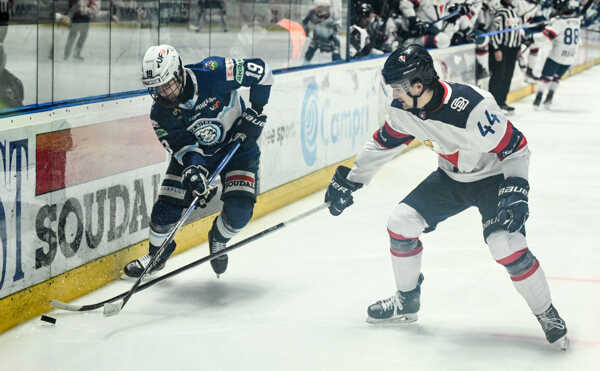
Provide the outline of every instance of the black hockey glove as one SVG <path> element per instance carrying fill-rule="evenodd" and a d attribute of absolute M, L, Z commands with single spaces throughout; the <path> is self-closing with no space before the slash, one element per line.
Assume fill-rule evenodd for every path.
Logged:
<path fill-rule="evenodd" d="M 529 214 L 528 203 L 529 184 L 527 180 L 519 177 L 510 177 L 505 180 L 498 193 L 499 202 L 498 203 L 498 219 L 500 224 L 510 233 L 517 231 L 522 227 L 528 218 Z"/>
<path fill-rule="evenodd" d="M 202 166 L 198 165 L 192 165 L 185 168 L 182 173 L 182 184 L 188 191 L 194 195 L 205 196 L 209 193 L 207 182 L 208 170 Z"/>
<path fill-rule="evenodd" d="M 356 191 L 362 187 L 362 184 L 350 181 L 346 178 L 351 169 L 345 166 L 338 166 L 325 195 L 325 203 L 329 202 L 329 209 L 331 214 L 335 216 L 340 215 L 343 211 L 346 208 L 353 204 L 352 192 Z"/>
<path fill-rule="evenodd" d="M 267 116 L 263 114 L 260 114 L 252 108 L 248 107 L 241 115 L 241 119 L 238 123 L 235 129 L 235 133 L 232 140 L 240 140 L 247 143 L 255 143 L 258 139 L 261 134 L 267 119 Z"/>

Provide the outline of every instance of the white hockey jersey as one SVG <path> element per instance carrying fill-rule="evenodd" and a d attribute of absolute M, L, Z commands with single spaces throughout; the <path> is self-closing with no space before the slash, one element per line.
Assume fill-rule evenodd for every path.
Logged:
<path fill-rule="evenodd" d="M 438 108 L 429 112 L 422 112 L 417 115 L 402 109 L 398 101 L 394 101 L 388 110 L 388 119 L 382 127 L 377 130 L 358 154 L 353 168 L 348 176 L 349 180 L 364 184 L 369 183 L 380 167 L 391 159 L 415 138 L 439 155 L 438 165 L 451 178 L 460 182 L 474 182 L 498 174 L 528 178 L 529 151 L 526 138 L 505 116 L 489 93 L 471 85 L 439 81 L 444 89 L 443 101 Z"/>
<path fill-rule="evenodd" d="M 570 18 L 554 18 L 550 24 L 546 26 L 542 33 L 542 35 L 549 39 L 552 43 L 552 48 L 548 56 L 551 59 L 557 63 L 564 65 L 571 65 L 575 62 L 575 58 L 581 41 L 580 36 L 581 17 L 572 17 Z"/>

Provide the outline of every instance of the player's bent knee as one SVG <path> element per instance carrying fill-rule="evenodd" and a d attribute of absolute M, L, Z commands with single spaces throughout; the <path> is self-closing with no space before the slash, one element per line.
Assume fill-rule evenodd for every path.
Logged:
<path fill-rule="evenodd" d="M 401 236 L 405 238 L 415 238 L 419 236 L 427 226 L 427 224 L 425 220 L 415 209 L 404 203 L 399 203 L 394 209 L 388 220 L 387 228 L 391 236 L 393 234 Z"/>
<path fill-rule="evenodd" d="M 524 235 L 520 233 L 509 233 L 504 230 L 496 230 L 487 236 L 486 242 L 495 261 L 500 261 L 513 254 L 516 252 L 527 249 L 527 241 Z"/>
<path fill-rule="evenodd" d="M 160 199 L 154 204 L 151 214 L 151 225 L 159 226 L 175 224 L 178 220 L 181 214 L 182 208 L 180 207 Z"/>
<path fill-rule="evenodd" d="M 234 229 L 238 230 L 244 228 L 250 220 L 253 214 L 254 200 L 247 197 L 232 197 L 225 200 L 222 213 L 228 225 Z"/>

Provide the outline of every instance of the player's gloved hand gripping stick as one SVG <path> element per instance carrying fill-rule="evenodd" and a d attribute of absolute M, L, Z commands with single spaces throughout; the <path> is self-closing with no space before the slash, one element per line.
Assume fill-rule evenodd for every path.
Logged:
<path fill-rule="evenodd" d="M 193 182 L 196 187 L 200 188 L 204 185 L 204 191 L 200 192 L 194 192 L 194 198 L 191 204 L 185 211 L 177 223 L 163 242 L 160 248 L 129 291 L 124 295 L 122 299 L 114 302 L 108 302 L 104 303 L 104 316 L 110 316 L 118 314 L 136 291 L 142 280 L 146 274 L 154 265 L 158 257 L 160 257 L 166 248 L 172 241 L 176 233 L 187 220 L 194 210 L 208 193 L 209 188 L 219 175 L 222 170 L 229 162 L 240 146 L 240 142 L 238 139 L 233 145 L 227 154 L 223 159 L 208 181 L 203 183 L 200 179 L 201 186 L 197 182 Z M 53 299 L 50 304 L 55 308 L 69 310 L 81 311 L 81 307 L 72 306 Z M 193 176 L 197 178 L 199 173 L 194 172 Z M 96 307 L 94 305 L 87 307 Z M 98 307 L 90 309 L 100 308 Z"/>
<path fill-rule="evenodd" d="M 194 267 L 219 257 L 269 234 L 307 217 L 329 206 L 329 203 L 323 203 L 307 211 L 288 220 L 277 224 L 253 235 L 226 248 L 216 253 L 204 257 L 144 283 L 140 285 L 140 278 L 131 289 L 116 296 L 97 303 L 86 305 L 77 305 L 69 304 L 56 300 L 51 300 L 51 305 L 55 308 L 70 311 L 77 311 L 82 312 L 94 310 L 104 307 L 105 316 L 116 314 L 123 308 L 126 297 L 130 297 L 134 292 L 138 292 L 150 287 L 159 282 Z M 114 306 L 117 308 L 115 312 L 108 314 L 106 308 Z"/>
<path fill-rule="evenodd" d="M 338 166 L 334 175 L 326 192 L 325 198 L 325 202 L 329 204 L 329 210 L 332 215 L 337 216 L 341 214 L 343 210 L 353 204 L 353 198 L 352 193 L 362 187 L 362 184 L 350 181 L 347 177 L 351 169 L 345 166 Z"/>

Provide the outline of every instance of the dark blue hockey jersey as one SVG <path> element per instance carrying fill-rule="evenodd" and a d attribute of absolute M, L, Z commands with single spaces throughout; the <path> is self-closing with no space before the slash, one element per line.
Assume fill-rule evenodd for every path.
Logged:
<path fill-rule="evenodd" d="M 209 57 L 199 63 L 185 66 L 187 78 L 191 78 L 194 88 L 194 97 L 174 108 L 166 108 L 154 102 L 150 115 L 156 135 L 163 146 L 182 165 L 187 166 L 190 158 L 198 158 L 187 154 L 195 153 L 204 157 L 212 156 L 227 145 L 232 135 L 232 129 L 247 106 L 237 90 L 241 86 L 250 87 L 250 101 L 253 107 L 261 107 L 267 104 L 273 79 L 271 69 L 262 59 L 256 58 L 249 59 L 214 57 Z"/>

